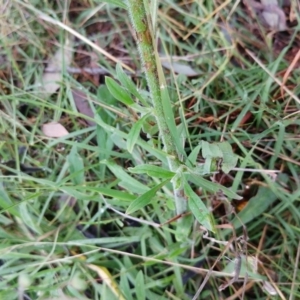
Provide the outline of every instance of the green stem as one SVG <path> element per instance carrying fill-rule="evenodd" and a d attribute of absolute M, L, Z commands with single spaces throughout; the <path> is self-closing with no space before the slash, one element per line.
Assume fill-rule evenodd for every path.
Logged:
<path fill-rule="evenodd" d="M 165 149 L 168 155 L 168 163 L 171 171 L 176 172 L 180 166 L 178 155 L 173 137 L 171 134 L 167 124 L 163 108 L 159 79 L 153 43 L 153 38 L 149 20 L 147 17 L 146 11 L 143 0 L 127 0 L 128 9 L 133 27 L 136 33 L 139 53 L 143 66 L 145 70 L 145 74 L 152 100 L 153 107 L 158 126 Z M 184 198 L 184 194 L 179 182 L 173 182 L 176 209 L 177 215 L 186 211 L 186 201 Z"/>

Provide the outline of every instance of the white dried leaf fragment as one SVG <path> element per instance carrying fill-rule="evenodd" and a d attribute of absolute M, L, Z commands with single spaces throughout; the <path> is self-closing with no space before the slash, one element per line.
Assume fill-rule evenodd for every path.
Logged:
<path fill-rule="evenodd" d="M 63 77 L 63 71 L 64 67 L 69 67 L 72 61 L 72 51 L 71 51 L 65 47 L 61 46 L 56 52 L 48 61 L 47 70 L 54 70 L 53 72 L 49 72 L 45 71 L 41 79 L 41 90 L 47 95 L 45 96 L 50 96 L 58 90 Z M 70 49 L 70 42 L 66 42 L 66 47 L 67 45 Z"/>
<path fill-rule="evenodd" d="M 59 123 L 55 122 L 51 122 L 42 125 L 42 132 L 43 132 L 45 136 L 49 137 L 56 138 L 62 137 L 68 135 L 69 133 L 65 128 L 64 126 Z"/>

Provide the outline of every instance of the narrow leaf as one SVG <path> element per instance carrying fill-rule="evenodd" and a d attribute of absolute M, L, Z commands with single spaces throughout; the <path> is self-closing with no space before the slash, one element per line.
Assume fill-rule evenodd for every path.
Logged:
<path fill-rule="evenodd" d="M 233 225 L 235 229 L 237 229 L 251 221 L 265 212 L 272 203 L 277 199 L 277 195 L 272 192 L 269 188 L 265 187 L 260 187 L 256 195 L 249 200 L 245 208 L 238 213 L 238 217 L 235 217 L 232 221 L 232 225 Z"/>
<path fill-rule="evenodd" d="M 84 164 L 82 159 L 78 153 L 77 151 L 77 147 L 75 146 L 73 146 L 69 155 L 68 156 L 69 169 L 73 183 L 76 185 L 80 185 L 81 184 L 85 181 L 84 170 Z"/>
<path fill-rule="evenodd" d="M 191 174 L 189 178 L 189 180 L 191 180 L 200 187 L 214 193 L 216 193 L 221 190 L 225 195 L 231 199 L 241 200 L 243 198 L 229 189 L 219 184 L 208 180 L 199 175 L 195 174 Z"/>
<path fill-rule="evenodd" d="M 1 181 L 0 184 L 0 208 L 1 212 L 0 213 L 5 212 L 3 211 L 7 211 L 9 212 L 15 216 L 19 217 L 20 215 L 18 211 L 15 206 L 13 202 L 12 201 L 9 197 L 5 190 L 3 185 Z"/>
<path fill-rule="evenodd" d="M 139 271 L 139 273 L 138 273 L 135 281 L 135 285 L 136 299 L 139 300 L 146 300 L 146 296 L 145 291 L 146 289 L 144 281 L 144 276 L 142 272 L 143 271 Z"/>
<path fill-rule="evenodd" d="M 187 165 L 190 167 L 194 166 L 196 164 L 197 158 L 198 158 L 201 147 L 201 143 L 200 145 L 196 146 L 189 155 L 187 161 Z"/>
<path fill-rule="evenodd" d="M 127 149 L 129 153 L 132 153 L 134 147 L 139 137 L 141 129 L 145 120 L 147 119 L 148 115 L 145 115 L 136 122 L 133 125 L 128 135 L 127 144 Z"/>
<path fill-rule="evenodd" d="M 121 65 L 119 63 L 116 65 L 116 69 L 117 77 L 118 79 L 121 83 L 127 90 L 144 104 L 146 104 L 146 101 L 138 91 L 136 86 L 132 81 L 125 73 Z"/>
<path fill-rule="evenodd" d="M 162 182 L 151 189 L 134 200 L 129 206 L 126 212 L 128 214 L 130 214 L 144 207 L 150 203 L 152 199 L 156 194 L 164 185 L 170 181 L 169 179 Z"/>
<path fill-rule="evenodd" d="M 175 174 L 175 173 L 157 166 L 153 165 L 143 164 L 145 165 L 139 165 L 133 168 L 128 168 L 128 169 L 131 173 L 140 174 L 146 174 L 153 177 L 169 179 L 173 177 Z"/>
<path fill-rule="evenodd" d="M 186 180 L 185 180 L 184 184 L 184 188 L 185 194 L 188 198 L 188 204 L 191 211 L 199 223 L 204 226 L 207 230 L 212 231 L 214 232 L 213 225 L 211 221 L 210 213 L 208 209 L 197 194 L 194 192 Z"/>
<path fill-rule="evenodd" d="M 42 234 L 42 233 L 38 225 L 37 224 L 37 219 L 34 214 L 32 214 L 28 208 L 28 204 L 27 202 L 23 202 L 19 204 L 19 208 L 21 216 L 21 218 L 23 222 L 27 226 L 34 232 L 38 234 Z"/>
<path fill-rule="evenodd" d="M 129 282 L 130 279 L 127 277 L 130 277 L 130 275 L 128 276 L 126 269 L 127 268 L 122 268 L 120 271 L 120 288 L 122 291 L 126 299 L 127 300 L 133 300 Z"/>
<path fill-rule="evenodd" d="M 112 95 L 118 100 L 124 104 L 129 106 L 134 104 L 134 102 L 130 96 L 125 89 L 118 84 L 115 80 L 109 77 L 105 77 L 105 82 L 107 87 Z"/>
<path fill-rule="evenodd" d="M 97 192 L 104 195 L 120 200 L 127 201 L 133 201 L 136 197 L 126 192 L 121 191 L 103 187 L 88 187 L 88 190 L 91 191 Z"/>
<path fill-rule="evenodd" d="M 102 3 L 100 4 L 104 3 L 102 2 L 114 5 L 126 10 L 127 10 L 127 6 L 123 1 L 119 0 L 97 0 L 94 2 Z"/>
<path fill-rule="evenodd" d="M 163 109 L 165 116 L 167 125 L 173 138 L 176 145 L 177 151 L 186 158 L 186 154 L 184 150 L 182 145 L 180 136 L 179 135 L 178 130 L 176 126 L 174 115 L 170 98 L 168 89 L 166 86 L 162 86 L 161 89 L 161 95 L 163 107 Z"/>
<path fill-rule="evenodd" d="M 141 183 L 126 173 L 123 168 L 119 166 L 115 163 L 112 161 L 103 160 L 105 161 L 100 162 L 106 164 L 112 173 L 119 179 L 120 179 L 123 184 L 123 186 L 128 188 L 128 190 L 134 193 L 143 193 L 149 190 L 149 188 L 145 185 Z"/>

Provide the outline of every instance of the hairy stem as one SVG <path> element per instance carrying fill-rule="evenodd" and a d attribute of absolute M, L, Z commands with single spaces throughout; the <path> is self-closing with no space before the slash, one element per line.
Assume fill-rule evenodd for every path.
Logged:
<path fill-rule="evenodd" d="M 161 93 L 161 89 L 159 81 L 154 49 L 151 25 L 147 16 L 143 0 L 127 0 L 128 9 L 133 27 L 136 33 L 139 53 L 144 69 L 149 90 L 151 95 L 154 112 L 165 149 L 168 155 L 168 161 L 170 170 L 176 172 L 180 166 L 176 146 L 167 124 L 163 108 Z M 183 191 L 178 182 L 173 182 L 176 210 L 177 214 L 182 214 L 186 209 L 186 201 L 183 196 L 184 195 Z"/>

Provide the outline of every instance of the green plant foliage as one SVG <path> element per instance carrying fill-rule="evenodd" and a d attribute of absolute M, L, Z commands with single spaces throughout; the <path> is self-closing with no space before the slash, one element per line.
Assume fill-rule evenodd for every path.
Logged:
<path fill-rule="evenodd" d="M 145 300 L 146 298 L 145 288 L 144 276 L 142 272 L 143 271 L 139 271 L 139 273 L 138 273 L 135 281 L 135 285 L 136 299 L 139 300 Z"/>
<path fill-rule="evenodd" d="M 129 206 L 126 212 L 127 214 L 131 214 L 136 211 L 144 207 L 149 204 L 159 190 L 171 180 L 166 180 L 155 186 L 148 191 L 143 194 L 134 200 Z"/>
<path fill-rule="evenodd" d="M 162 178 L 166 179 L 170 179 L 176 174 L 172 172 L 163 168 L 153 165 L 148 165 L 144 164 L 146 165 L 139 165 L 133 168 L 129 168 L 128 170 L 132 173 L 139 174 L 146 174 L 152 177 Z"/>
<path fill-rule="evenodd" d="M 199 223 L 204 226 L 204 227 L 210 231 L 215 232 L 211 217 L 211 214 L 206 206 L 202 201 L 200 197 L 194 192 L 186 180 L 184 180 L 184 190 L 186 195 L 188 199 L 188 204 L 191 211 Z"/>
<path fill-rule="evenodd" d="M 146 119 L 148 118 L 148 115 L 145 115 L 136 122 L 132 127 L 128 135 L 127 144 L 127 148 L 129 153 L 132 153 L 134 147 L 136 143 L 138 138 L 139 138 L 140 132 Z"/>
<path fill-rule="evenodd" d="M 116 68 L 116 74 L 118 79 L 124 88 L 125 88 L 133 95 L 139 100 L 140 100 L 142 104 L 147 106 L 147 101 L 145 101 L 144 97 L 140 94 L 136 86 L 126 73 L 124 71 L 121 65 L 117 63 Z"/>
<path fill-rule="evenodd" d="M 238 160 L 237 156 L 233 153 L 231 145 L 227 142 L 213 143 L 209 143 L 205 141 L 201 141 L 202 155 L 205 159 L 204 170 L 205 173 L 209 173 L 218 170 L 218 163 L 220 163 L 222 171 L 225 173 L 229 173 L 236 165 Z"/>
<path fill-rule="evenodd" d="M 118 100 L 122 103 L 126 105 L 130 106 L 134 104 L 134 102 L 130 96 L 125 89 L 118 84 L 115 80 L 109 77 L 106 77 L 105 80 L 106 85 L 112 95 Z"/>
<path fill-rule="evenodd" d="M 82 159 L 78 153 L 77 151 L 77 147 L 75 146 L 73 146 L 69 155 L 68 154 L 68 159 L 70 174 L 72 174 L 71 177 L 71 179 L 75 185 L 79 185 L 83 183 L 85 181 L 84 168 L 84 164 Z"/>
<path fill-rule="evenodd" d="M 287 22 L 287 30 L 278 32 L 265 27 L 260 18 L 269 13 L 263 1 L 250 1 L 248 6 L 239 1 L 153 1 L 129 0 L 60 1 L 10 0 L 1 6 L 0 82 L 0 299 L 69 299 L 150 300 L 230 299 L 238 296 L 244 300 L 263 299 L 300 299 L 299 285 L 300 171 L 299 71 L 295 66 L 295 54 L 299 48 L 299 26 L 296 21 Z M 274 1 L 275 11 L 284 19 L 295 12 L 294 1 Z M 61 137 L 53 137 L 44 131 L 44 124 L 61 123 Z M 52 79 L 46 94 L 38 82 Z M 259 14 L 251 8 L 252 2 L 259 5 Z"/>

